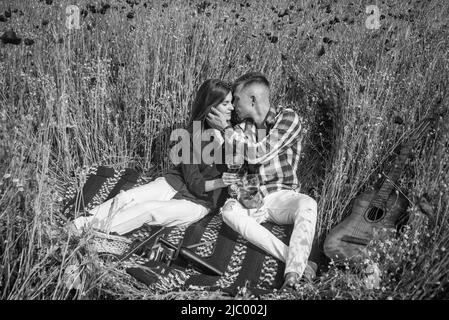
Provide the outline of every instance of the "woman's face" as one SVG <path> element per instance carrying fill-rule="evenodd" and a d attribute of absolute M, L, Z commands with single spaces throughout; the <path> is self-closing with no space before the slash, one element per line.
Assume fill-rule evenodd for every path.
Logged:
<path fill-rule="evenodd" d="M 216 108 L 218 111 L 224 115 L 227 121 L 230 121 L 231 117 L 231 113 L 234 109 L 232 103 L 232 93 L 230 92 L 225 98 Z"/>

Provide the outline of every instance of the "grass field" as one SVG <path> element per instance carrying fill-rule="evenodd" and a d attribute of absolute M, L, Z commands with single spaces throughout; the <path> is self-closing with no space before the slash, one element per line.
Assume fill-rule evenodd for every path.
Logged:
<path fill-rule="evenodd" d="M 436 116 L 435 128 L 418 142 L 398 184 L 398 190 L 410 199 L 410 223 L 403 235 L 373 242 L 370 259 L 377 262 L 382 272 L 382 280 L 378 289 L 366 289 L 361 265 L 330 266 L 314 284 L 304 285 L 298 292 L 280 297 L 296 299 L 424 299 L 449 298 L 449 118 L 444 111 L 448 108 L 449 66 L 449 4 L 446 0 L 424 1 L 378 1 L 374 0 L 334 1 L 124 1 L 52 1 L 24 0 L 0 2 L 0 33 L 12 30 L 22 39 L 20 44 L 0 43 L 0 295 L 4 299 L 100 299 L 165 299 L 224 298 L 219 294 L 200 292 L 180 292 L 165 294 L 150 291 L 120 269 L 105 265 L 82 244 L 74 245 L 63 232 L 55 236 L 62 228 L 61 197 L 66 187 L 83 176 L 82 167 L 100 164 L 116 168 L 133 167 L 150 172 L 162 172 L 168 168 L 167 132 L 185 124 L 196 88 L 207 78 L 216 77 L 230 81 L 251 69 L 265 73 L 273 85 L 273 102 L 295 108 L 304 118 L 307 129 L 301 166 L 302 190 L 317 199 L 319 208 L 318 237 L 323 240 L 330 228 L 340 221 L 353 197 L 376 183 L 382 171 L 387 171 L 392 151 L 419 121 L 429 116 Z M 90 276 L 83 278 L 82 289 L 73 297 L 65 287 L 62 275 L 65 269 L 76 256 Z M 80 29 L 67 29 L 65 7 L 75 3 L 81 10 Z M 366 6 L 375 4 L 380 10 L 380 29 L 368 29 Z"/>

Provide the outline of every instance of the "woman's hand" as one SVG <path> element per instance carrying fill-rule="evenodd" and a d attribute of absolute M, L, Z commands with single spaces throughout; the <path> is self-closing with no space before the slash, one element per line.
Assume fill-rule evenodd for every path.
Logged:
<path fill-rule="evenodd" d="M 222 178 L 220 178 L 212 180 L 205 181 L 205 191 L 207 192 L 218 189 L 227 187 L 230 185 L 239 183 L 241 180 L 236 173 L 223 173 L 223 174 Z"/>
<path fill-rule="evenodd" d="M 224 172 L 222 176 L 222 179 L 224 186 L 228 186 L 230 185 L 239 183 L 241 180 L 238 175 L 237 173 L 232 173 Z"/>

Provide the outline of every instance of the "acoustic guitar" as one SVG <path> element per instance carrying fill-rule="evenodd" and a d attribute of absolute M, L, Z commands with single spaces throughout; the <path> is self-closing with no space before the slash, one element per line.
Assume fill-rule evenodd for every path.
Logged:
<path fill-rule="evenodd" d="M 380 228 L 395 228 L 399 217 L 405 212 L 409 203 L 405 196 L 395 190 L 395 186 L 401 174 L 407 159 L 415 142 L 420 138 L 430 125 L 432 118 L 426 118 L 413 130 L 409 138 L 405 144 L 401 146 L 400 154 L 396 159 L 392 168 L 383 181 L 380 188 L 368 191 L 361 194 L 355 198 L 349 215 L 329 232 L 324 242 L 324 253 L 331 259 L 337 261 L 347 259 L 351 259 L 361 254 L 366 246 L 374 237 L 375 229 Z"/>

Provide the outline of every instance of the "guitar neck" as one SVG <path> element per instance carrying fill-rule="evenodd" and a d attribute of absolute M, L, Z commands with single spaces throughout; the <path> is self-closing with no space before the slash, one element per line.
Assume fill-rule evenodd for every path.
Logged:
<path fill-rule="evenodd" d="M 376 207 L 383 208 L 391 193 L 395 187 L 395 183 L 399 180 L 402 170 L 414 144 L 421 135 L 429 128 L 433 118 L 427 118 L 422 120 L 418 126 L 413 130 L 414 132 L 402 148 L 398 157 L 396 160 L 392 169 L 386 177 L 381 187 L 376 196 L 373 200 L 371 204 Z"/>
<path fill-rule="evenodd" d="M 401 150 L 400 154 L 396 160 L 392 169 L 386 177 L 381 187 L 378 192 L 376 197 L 372 200 L 372 205 L 376 207 L 382 208 L 388 199 L 391 193 L 394 189 L 396 183 L 399 179 L 403 168 L 410 152 L 410 146 L 404 146 Z"/>

